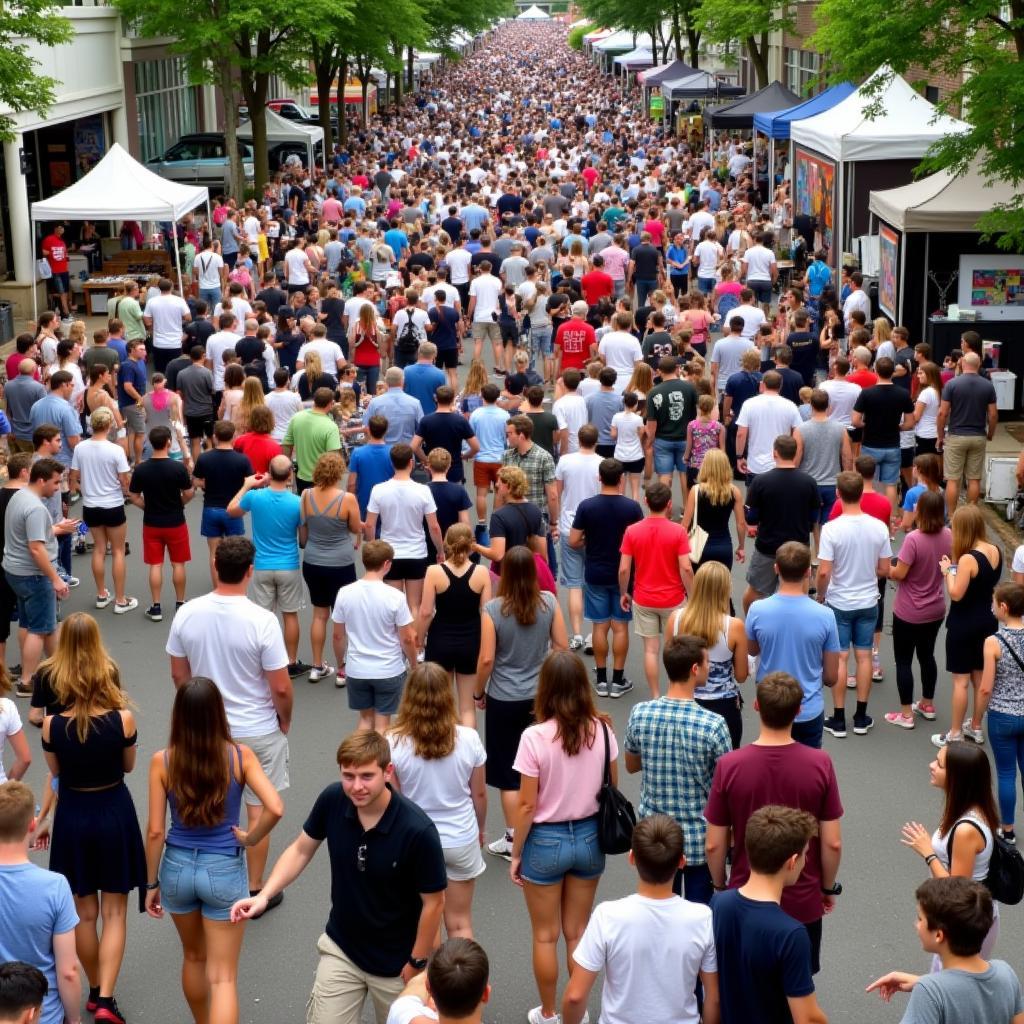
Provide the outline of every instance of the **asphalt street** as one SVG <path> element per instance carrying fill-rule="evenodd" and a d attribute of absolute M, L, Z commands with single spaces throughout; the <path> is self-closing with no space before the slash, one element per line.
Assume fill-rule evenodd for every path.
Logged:
<path fill-rule="evenodd" d="M 930 958 L 920 951 L 914 932 L 914 887 L 928 875 L 921 858 L 899 845 L 900 825 L 914 819 L 933 829 L 940 815 L 941 795 L 929 785 L 928 766 L 936 750 L 929 742 L 932 722 L 909 733 L 885 725 L 882 714 L 896 707 L 890 638 L 883 642 L 884 683 L 874 685 L 871 708 L 877 726 L 868 734 L 839 740 L 825 735 L 825 747 L 835 760 L 844 806 L 841 880 L 845 890 L 825 925 L 819 998 L 833 1024 L 899 1021 L 906 996 L 889 1006 L 863 992 L 866 984 L 891 968 L 927 971 Z M 239 980 L 241 1021 L 268 1024 L 301 1023 L 316 961 L 315 943 L 323 927 L 330 900 L 327 851 L 323 849 L 303 876 L 287 892 L 282 906 L 249 926 L 243 949 Z M 146 772 L 150 755 L 165 744 L 173 693 L 165 650 L 173 599 L 168 570 L 163 597 L 164 622 L 150 623 L 141 612 L 150 603 L 141 553 L 141 512 L 130 507 L 129 593 L 139 598 L 139 611 L 116 617 L 111 606 L 97 614 L 108 649 L 121 665 L 123 683 L 136 706 L 140 740 L 138 767 L 128 780 L 144 830 L 147 811 Z M 474 908 L 475 935 L 491 955 L 493 994 L 487 1022 L 520 1022 L 538 1001 L 530 964 L 530 929 L 522 894 L 509 880 L 506 861 L 488 857 L 488 869 L 478 882 Z M 339 740 L 354 728 L 356 717 L 331 679 L 313 685 L 304 677 L 295 683 L 295 711 L 291 735 L 291 787 L 285 795 L 286 813 L 272 837 L 272 859 L 295 836 L 320 789 L 338 778 L 334 757 Z M 183 1024 L 190 1019 L 179 985 L 181 950 L 172 924 L 131 913 L 125 961 L 116 995 L 130 1023 Z M 1005 907 L 996 953 L 1020 972 L 1024 967 L 1022 909 Z M 640 644 L 633 642 L 626 671 L 638 687 L 622 700 L 601 699 L 621 738 L 630 708 L 644 693 Z M 187 596 L 205 593 L 209 586 L 205 544 L 199 536 L 199 498 L 187 509 L 194 540 Z M 612 858 L 598 892 L 598 900 L 617 898 L 631 891 L 634 879 L 624 857 Z M 83 580 L 65 604 L 65 611 L 93 610 L 94 589 L 87 557 L 75 557 L 75 574 Z M 34 759 L 26 781 L 39 791 L 46 773 L 37 730 L 27 726 Z M 943 673 L 937 696 L 940 728 L 948 725 L 949 678 Z M 744 717 L 744 741 L 755 738 L 757 727 L 748 681 Z M 499 835 L 503 826 L 496 796 L 488 809 L 489 839 Z M 637 802 L 640 778 L 622 773 L 622 789 Z M 304 611 L 301 656 L 308 660 L 308 609 Z M 600 990 L 596 987 L 590 1013 L 596 1024 Z M 742 593 L 741 567 L 736 568 L 734 595 Z M 47 854 L 32 856 L 45 866 Z M 27 701 L 18 704 L 27 719 Z"/>

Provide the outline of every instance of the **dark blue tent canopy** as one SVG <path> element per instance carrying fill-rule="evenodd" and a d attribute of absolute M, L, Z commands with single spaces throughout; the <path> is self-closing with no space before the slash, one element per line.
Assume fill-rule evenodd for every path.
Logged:
<path fill-rule="evenodd" d="M 754 130 L 773 139 L 788 139 L 790 135 L 790 126 L 791 122 L 815 116 L 835 106 L 855 91 L 855 86 L 848 82 L 833 86 L 797 105 L 786 109 L 755 114 L 753 120 Z"/>

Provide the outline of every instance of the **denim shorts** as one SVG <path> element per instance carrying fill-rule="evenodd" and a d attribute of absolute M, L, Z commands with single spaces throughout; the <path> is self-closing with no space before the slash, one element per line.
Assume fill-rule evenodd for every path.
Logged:
<path fill-rule="evenodd" d="M 605 854 L 600 850 L 597 833 L 597 815 L 577 821 L 536 823 L 532 825 L 523 847 L 521 874 L 524 880 L 539 885 L 558 884 L 567 875 L 586 880 L 600 877 L 605 868 Z"/>
<path fill-rule="evenodd" d="M 867 608 L 851 610 L 842 610 L 829 606 L 835 616 L 840 647 L 840 651 L 847 651 L 851 645 L 856 649 L 869 650 L 873 648 L 873 638 L 877 617 L 877 603 Z"/>
<path fill-rule="evenodd" d="M 836 485 L 819 485 L 818 489 L 821 506 L 819 512 L 819 525 L 824 525 L 829 521 L 829 517 L 836 500 Z"/>
<path fill-rule="evenodd" d="M 686 444 L 685 440 L 674 441 L 656 438 L 654 440 L 653 450 L 654 472 L 659 475 L 670 475 L 674 470 L 684 474 L 687 468 L 684 458 Z"/>
<path fill-rule="evenodd" d="M 766 304 L 771 302 L 772 292 L 772 286 L 770 281 L 756 281 L 752 282 L 748 280 L 746 285 L 754 294 L 755 303 Z"/>
<path fill-rule="evenodd" d="M 242 851 L 232 855 L 166 846 L 158 872 L 161 905 L 170 913 L 183 915 L 199 910 L 205 919 L 217 921 L 229 921 L 231 904 L 249 895 L 246 861 Z"/>
<path fill-rule="evenodd" d="M 628 622 L 632 620 L 632 611 L 623 611 L 620 601 L 620 591 L 618 585 L 592 585 L 584 583 L 584 617 L 594 623 L 601 623 L 611 621 Z"/>
<path fill-rule="evenodd" d="M 204 507 L 202 514 L 200 532 L 202 537 L 211 538 L 220 538 L 234 536 L 243 536 L 245 532 L 244 520 L 240 518 L 234 518 L 228 515 L 226 508 Z"/>
<path fill-rule="evenodd" d="M 553 354 L 552 335 L 552 328 L 549 326 L 531 328 L 530 333 L 530 344 L 535 352 L 544 355 L 549 356 Z"/>
<path fill-rule="evenodd" d="M 709 295 L 713 294 L 715 288 L 717 283 L 717 279 L 713 277 L 710 278 L 697 276 L 697 283 L 698 289 L 702 294 Z"/>
<path fill-rule="evenodd" d="M 355 678 L 350 675 L 346 678 L 349 709 L 359 711 L 372 710 L 381 715 L 393 715 L 397 713 L 404 688 L 406 673 L 402 673 L 393 677 L 381 679 L 371 679 Z"/>
<path fill-rule="evenodd" d="M 57 623 L 56 595 L 51 580 L 45 575 L 20 576 L 7 573 L 7 580 L 17 599 L 17 606 L 19 625 L 30 633 L 45 636 L 55 632 Z"/>
<path fill-rule="evenodd" d="M 901 458 L 899 447 L 889 448 L 873 448 L 862 444 L 861 454 L 870 455 L 876 462 L 875 480 L 884 485 L 895 485 L 899 482 Z"/>
<path fill-rule="evenodd" d="M 575 589 L 581 589 L 584 585 L 584 560 L 583 549 L 575 549 L 569 546 L 567 535 L 561 534 L 559 541 L 559 573 L 558 582 L 563 586 Z"/>

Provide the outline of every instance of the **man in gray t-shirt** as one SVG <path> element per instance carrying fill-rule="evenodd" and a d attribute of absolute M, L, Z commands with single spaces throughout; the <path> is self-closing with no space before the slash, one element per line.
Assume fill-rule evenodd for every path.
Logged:
<path fill-rule="evenodd" d="M 598 429 L 597 453 L 603 457 L 614 457 L 615 441 L 610 434 L 613 416 L 623 410 L 622 396 L 614 389 L 619 375 L 612 367 L 606 367 L 601 370 L 599 377 L 601 390 L 588 395 L 585 400 L 589 423 L 593 424 Z"/>

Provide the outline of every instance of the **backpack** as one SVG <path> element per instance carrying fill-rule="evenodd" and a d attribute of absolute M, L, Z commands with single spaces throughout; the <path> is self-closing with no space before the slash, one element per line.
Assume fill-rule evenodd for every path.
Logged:
<path fill-rule="evenodd" d="M 413 354 L 418 350 L 419 342 L 413 319 L 413 315 L 412 311 L 407 311 L 407 315 L 405 323 L 398 335 L 397 342 L 397 350 L 404 355 Z"/>
<path fill-rule="evenodd" d="M 988 872 L 983 882 L 994 900 L 1005 905 L 1018 905 L 1024 898 L 1024 858 L 1016 847 L 995 832 L 992 832 L 992 850 Z M 969 818 L 963 818 L 952 826 L 947 844 L 947 855 L 951 858 L 951 850 L 953 835 L 957 826 L 965 822 L 971 825 L 984 835 L 978 824 Z"/>

